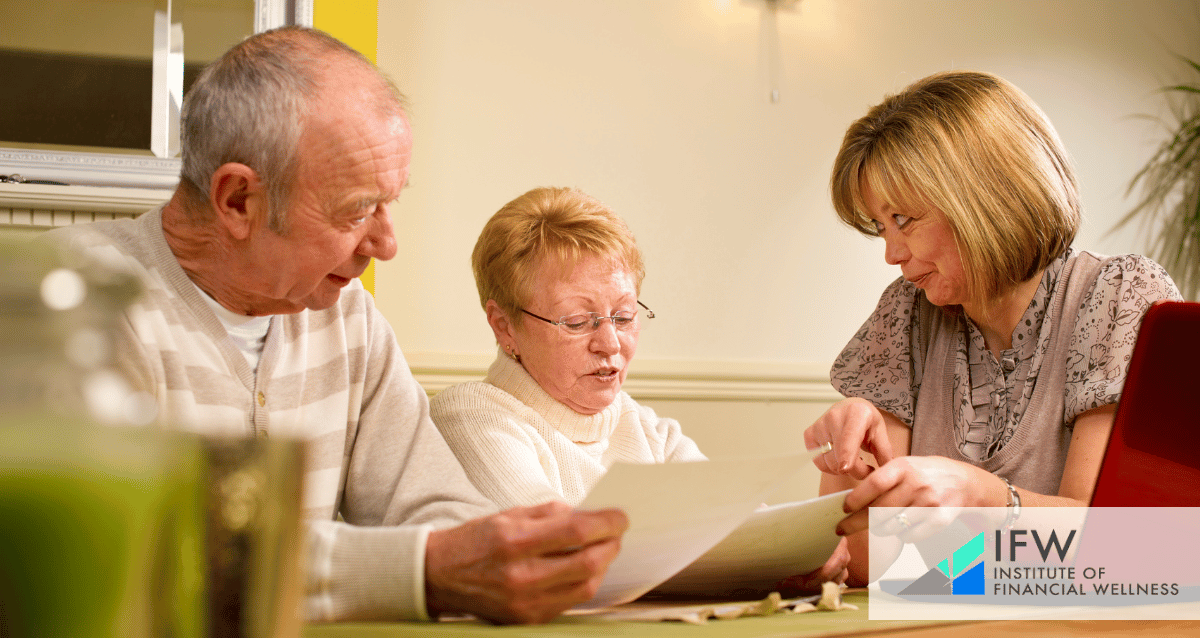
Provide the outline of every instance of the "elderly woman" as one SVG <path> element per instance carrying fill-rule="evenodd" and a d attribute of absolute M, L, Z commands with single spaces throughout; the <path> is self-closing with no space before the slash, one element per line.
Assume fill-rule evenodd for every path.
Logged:
<path fill-rule="evenodd" d="M 431 401 L 432 417 L 478 489 L 503 508 L 555 500 L 577 505 L 613 462 L 652 463 L 706 460 L 694 442 L 682 433 L 678 421 L 659 417 L 651 408 L 640 405 L 621 389 L 638 343 L 642 322 L 655 315 L 637 299 L 645 272 L 640 251 L 626 224 L 605 205 L 575 188 L 535 188 L 505 205 L 487 222 L 473 250 L 472 265 L 481 302 L 500 349 L 484 380 L 448 387 Z M 822 568 L 780 583 L 781 592 L 812 590 L 825 581 L 844 582 L 849 555 L 843 542 Z"/>
<path fill-rule="evenodd" d="M 504 205 L 486 224 L 473 251 L 472 264 L 481 304 L 501 350 L 484 380 L 450 387 L 432 399 L 432 417 L 476 485 L 502 508 L 560 500 L 576 506 L 611 464 L 618 461 L 647 463 L 704 460 L 704 456 L 673 419 L 661 418 L 621 390 L 637 346 L 642 323 L 654 314 L 637 299 L 644 273 L 641 253 L 625 223 L 605 205 L 576 189 L 539 187 Z"/>
<path fill-rule="evenodd" d="M 834 206 L 841 220 L 867 236 L 884 238 L 886 263 L 900 266 L 902 275 L 884 291 L 876 309 L 838 357 L 830 373 L 833 384 L 845 397 L 804 432 L 809 448 L 831 441 L 834 449 L 816 460 L 825 493 L 853 487 L 839 531 L 851 535 L 851 583 L 866 581 L 867 506 L 975 506 L 979 507 L 1084 506 L 1090 499 L 1142 315 L 1154 301 L 1180 298 L 1174 283 L 1158 264 L 1137 255 L 1106 257 L 1071 249 L 1081 214 L 1075 176 L 1059 138 L 1044 114 L 1024 93 L 999 77 L 973 72 L 947 72 L 922 79 L 878 105 L 849 127 L 834 165 L 831 183 Z M 859 455 L 860 448 L 873 454 L 879 468 L 873 470 Z M 898 516 L 895 526 L 905 532 L 917 517 Z"/>

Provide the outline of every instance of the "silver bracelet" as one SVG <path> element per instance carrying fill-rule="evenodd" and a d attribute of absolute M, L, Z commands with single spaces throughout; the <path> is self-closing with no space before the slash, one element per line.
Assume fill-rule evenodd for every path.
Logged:
<path fill-rule="evenodd" d="M 1006 477 L 999 476 L 1006 486 L 1009 494 L 1006 505 L 1009 509 L 1004 525 L 1005 529 L 1011 529 L 1020 516 L 1021 508 L 1021 503 L 1020 496 L 1016 489 Z"/>

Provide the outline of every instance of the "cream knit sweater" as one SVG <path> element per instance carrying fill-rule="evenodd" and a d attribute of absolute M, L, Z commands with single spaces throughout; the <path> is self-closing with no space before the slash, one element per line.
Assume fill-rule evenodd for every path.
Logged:
<path fill-rule="evenodd" d="M 548 395 L 520 364 L 499 353 L 484 381 L 463 383 L 446 389 L 431 401 L 431 416 L 477 488 L 502 509 L 559 499 L 576 506 L 614 462 L 649 463 L 706 460 L 694 442 L 682 433 L 677 420 L 658 417 L 651 408 L 639 405 L 624 391 L 602 412 L 590 416 L 578 413 Z"/>

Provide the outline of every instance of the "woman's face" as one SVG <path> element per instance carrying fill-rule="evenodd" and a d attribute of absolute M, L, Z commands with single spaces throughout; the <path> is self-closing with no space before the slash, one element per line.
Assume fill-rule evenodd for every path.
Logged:
<path fill-rule="evenodd" d="M 873 189 L 864 183 L 862 192 L 868 215 L 874 220 L 879 234 L 885 241 L 885 261 L 889 264 L 900 265 L 904 278 L 925 291 L 927 299 L 936 306 L 959 305 L 970 305 L 969 287 L 953 232 L 943 213 L 932 206 L 923 210 L 901 210 L 885 202 Z"/>
<path fill-rule="evenodd" d="M 615 400 L 626 377 L 629 364 L 636 350 L 642 317 L 623 329 L 617 329 L 611 321 L 603 320 L 595 331 L 577 335 L 570 334 L 561 328 L 522 313 L 515 320 L 506 322 L 503 330 L 493 322 L 502 347 L 512 347 L 527 371 L 549 395 L 577 412 L 588 415 L 600 412 Z M 636 284 L 633 274 L 609 259 L 588 255 L 581 258 L 573 267 L 554 258 L 542 259 L 536 267 L 532 293 L 525 310 L 556 322 L 563 316 L 592 313 L 608 317 L 619 311 L 638 311 Z M 489 321 L 494 314 L 489 307 Z"/>

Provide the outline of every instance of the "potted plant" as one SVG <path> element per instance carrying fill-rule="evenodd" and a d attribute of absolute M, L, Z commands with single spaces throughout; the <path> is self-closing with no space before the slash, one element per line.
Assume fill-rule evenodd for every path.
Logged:
<path fill-rule="evenodd" d="M 1157 233 L 1151 237 L 1148 254 L 1166 269 L 1187 299 L 1197 299 L 1200 288 L 1200 83 L 1164 86 L 1161 91 L 1168 94 L 1174 121 L 1167 122 L 1168 138 L 1131 180 L 1127 193 L 1131 195 L 1140 184 L 1143 193 L 1141 199 L 1114 227 L 1120 228 L 1138 219 L 1148 228 L 1158 227 Z M 1200 74 L 1200 63 L 1185 58 L 1184 62 Z"/>

